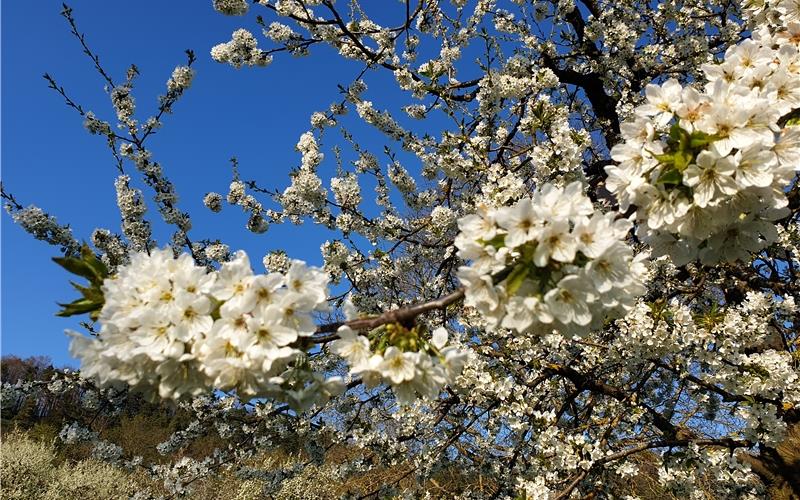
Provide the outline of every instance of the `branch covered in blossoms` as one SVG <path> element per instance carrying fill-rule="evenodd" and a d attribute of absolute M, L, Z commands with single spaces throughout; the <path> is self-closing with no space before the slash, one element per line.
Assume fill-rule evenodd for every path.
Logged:
<path fill-rule="evenodd" d="M 76 286 L 86 297 L 65 306 L 63 316 L 92 312 L 102 327 L 93 339 L 73 331 L 70 352 L 81 360 L 83 374 L 105 385 L 124 383 L 164 398 L 178 399 L 205 394 L 212 389 L 234 391 L 242 397 L 269 397 L 287 401 L 295 408 L 306 409 L 344 391 L 341 377 L 328 377 L 311 369 L 307 359 L 317 330 L 313 313 L 327 310 L 327 274 L 300 261 L 292 261 L 286 273 L 253 274 L 247 254 L 240 251 L 216 272 L 196 265 L 187 253 L 175 258 L 169 248 L 131 255 L 130 264 L 118 268 L 116 275 L 106 278 L 107 270 L 85 246 L 83 259 L 61 259 L 57 261 L 68 270 L 90 279 L 91 287 Z M 454 347 L 445 348 L 448 333 L 440 327 L 428 342 L 422 338 L 420 327 L 408 329 L 394 322 L 369 333 L 378 353 L 371 354 L 368 340 L 344 325 L 331 349 L 345 356 L 353 366 L 353 372 L 374 387 L 382 376 L 391 382 L 401 401 L 410 403 L 415 393 L 434 399 L 445 384 L 460 373 L 464 355 Z"/>

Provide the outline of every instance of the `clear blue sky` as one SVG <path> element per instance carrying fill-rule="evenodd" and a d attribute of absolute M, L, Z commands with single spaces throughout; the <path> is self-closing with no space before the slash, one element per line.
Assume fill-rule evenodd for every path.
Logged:
<path fill-rule="evenodd" d="M 339 99 L 336 83 L 348 84 L 361 68 L 319 48 L 308 58 L 277 57 L 271 67 L 239 70 L 213 62 L 208 54 L 212 45 L 229 40 L 233 29 L 247 27 L 266 45 L 253 13 L 243 18 L 225 17 L 213 11 L 210 0 L 113 2 L 73 0 L 71 4 L 79 27 L 116 81 L 122 81 L 127 67 L 134 62 L 141 72 L 135 92 L 139 119 L 149 117 L 174 66 L 185 63 L 184 49 L 193 48 L 197 55 L 195 82 L 149 145 L 157 161 L 161 162 L 181 197 L 180 207 L 193 215 L 193 239 L 220 238 L 233 248 L 247 249 L 258 271 L 261 258 L 269 249 L 284 248 L 294 257 L 321 264 L 319 246 L 334 234 L 309 226 L 273 226 L 264 235 L 252 235 L 243 228 L 248 217 L 236 207 L 226 207 L 221 214 L 212 214 L 202 206 L 202 196 L 209 191 L 226 193 L 231 177 L 229 157 L 238 156 L 243 179 L 255 179 L 269 187 L 283 189 L 288 183 L 288 171 L 300 163 L 294 147 L 300 135 L 309 128 L 309 115 Z M 60 15 L 61 1 L 2 1 L 2 178 L 5 187 L 24 205 L 36 204 L 72 227 L 76 238 L 88 240 L 94 227 L 120 230 L 113 185 L 117 172 L 103 139 L 89 134 L 82 128 L 82 118 L 47 86 L 41 75 L 48 71 L 84 108 L 113 123 L 114 116 L 101 79 Z M 78 327 L 79 318 L 57 318 L 57 303 L 74 299 L 66 274 L 50 260 L 59 250 L 29 236 L 4 213 L 2 217 L 2 353 L 22 356 L 49 355 L 57 365 L 77 364 L 69 357 L 64 329 Z M 379 154 L 384 141 L 362 128 L 362 139 Z M 370 80 L 370 94 L 380 96 L 390 74 Z M 160 244 L 167 243 L 167 230 L 156 231 Z M 330 154 L 324 168 L 333 170 Z M 157 217 L 153 203 L 149 204 L 152 216 Z M 148 202 L 153 193 L 143 189 Z"/>

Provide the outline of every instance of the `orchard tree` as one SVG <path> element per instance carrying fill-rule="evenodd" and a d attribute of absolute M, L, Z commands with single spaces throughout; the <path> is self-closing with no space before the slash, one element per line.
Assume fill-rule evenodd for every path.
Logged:
<path fill-rule="evenodd" d="M 84 109 L 51 77 L 48 83 L 108 145 L 120 173 L 116 185 L 121 231 L 96 230 L 82 246 L 69 230 L 36 206 L 24 207 L 6 191 L 8 213 L 28 232 L 62 249 L 58 264 L 89 281 L 60 315 L 88 314 L 87 333 L 68 333 L 83 368 L 64 385 L 96 383 L 100 395 L 117 394 L 127 388 L 193 408 L 198 419 L 162 446 L 169 452 L 213 427 L 232 444 L 204 461 L 150 466 L 179 495 L 196 479 L 290 438 L 302 440 L 308 462 L 260 476 L 267 491 L 325 458 L 326 449 L 340 445 L 361 451 L 332 472 L 330 482 L 394 466 L 402 472 L 372 491 L 351 492 L 354 496 L 433 495 L 431 479 L 444 470 L 460 470 L 465 481 L 448 494 L 469 498 L 610 498 L 648 496 L 636 483 L 650 477 L 660 494 L 701 498 L 759 498 L 767 493 L 800 496 L 800 458 L 785 443 L 800 434 L 800 360 L 797 307 L 800 265 L 800 3 L 795 0 L 693 0 L 660 2 L 589 0 L 419 0 L 335 3 L 330 0 L 214 0 L 214 8 L 259 30 L 239 29 L 209 52 L 212 59 L 245 71 L 265 71 L 274 57 L 304 56 L 326 44 L 364 70 L 341 88 L 339 100 L 310 116 L 310 128 L 296 142 L 300 160 L 279 191 L 240 177 L 235 165 L 227 194 L 210 192 L 203 201 L 214 213 L 236 204 L 246 213 L 246 229 L 268 238 L 271 224 L 316 224 L 339 233 L 320 248 L 324 265 L 315 269 L 281 251 L 263 256 L 264 269 L 255 270 L 250 257 L 218 240 L 193 238 L 190 219 L 148 142 L 195 79 L 193 52 L 170 76 L 154 117 L 136 117 L 133 68 L 120 82 L 105 71 L 67 6 L 62 13 L 105 82 L 117 116 L 109 121 Z M 391 74 L 401 96 L 382 103 L 365 82 L 376 72 Z M 152 240 L 149 203 L 175 232 L 167 245 Z M 356 130 L 365 123 L 384 135 L 384 142 L 360 141 Z M 72 426 L 63 432 L 67 440 L 98 437 Z M 352 162 L 338 145 L 324 145 L 332 135 L 352 147 Z M 336 177 L 321 178 L 320 166 L 336 165 Z M 151 193 L 132 188 L 131 176 L 143 179 Z"/>

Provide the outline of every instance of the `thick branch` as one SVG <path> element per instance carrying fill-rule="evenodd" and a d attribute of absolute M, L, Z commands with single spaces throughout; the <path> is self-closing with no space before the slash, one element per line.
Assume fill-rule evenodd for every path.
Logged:
<path fill-rule="evenodd" d="M 367 330 L 391 323 L 408 324 L 418 316 L 431 311 L 443 309 L 461 300 L 465 292 L 464 287 L 459 289 L 441 298 L 399 309 L 388 311 L 379 315 L 342 322 L 336 322 L 320 325 L 317 329 L 317 333 L 325 333 L 334 332 L 342 326 L 348 326 L 355 330 Z M 316 336 L 312 339 L 317 343 L 324 343 L 336 339 L 337 335 L 328 335 Z"/>

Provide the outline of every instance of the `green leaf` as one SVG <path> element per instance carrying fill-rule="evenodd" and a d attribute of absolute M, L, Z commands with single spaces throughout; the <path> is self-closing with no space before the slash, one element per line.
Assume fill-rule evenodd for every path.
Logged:
<path fill-rule="evenodd" d="M 795 109 L 784 115 L 778 120 L 778 125 L 782 127 L 787 126 L 794 126 L 800 124 L 800 108 Z"/>
<path fill-rule="evenodd" d="M 506 281 L 506 287 L 508 295 L 514 295 L 521 286 L 528 275 L 529 271 L 529 266 L 522 264 L 518 264 L 512 271 Z"/>
<path fill-rule="evenodd" d="M 677 124 L 679 123 L 674 123 L 671 127 L 669 133 L 669 135 L 670 139 L 676 142 L 679 142 L 682 135 L 681 132 L 684 130 Z"/>
<path fill-rule="evenodd" d="M 95 286 L 86 287 L 70 280 L 70 284 L 83 295 L 84 298 L 92 300 L 99 302 L 102 302 L 104 297 L 103 296 L 102 290 Z"/>
<path fill-rule="evenodd" d="M 665 169 L 657 179 L 656 183 L 661 183 L 667 185 L 680 185 L 682 182 L 682 177 L 680 171 L 676 169 Z"/>
<path fill-rule="evenodd" d="M 677 147 L 677 149 L 684 149 L 688 145 L 690 136 L 688 132 L 684 129 L 680 127 L 678 123 L 674 123 L 670 129 L 669 136 L 668 144 L 672 146 Z"/>
<path fill-rule="evenodd" d="M 695 149 L 702 148 L 715 141 L 719 138 L 714 135 L 708 134 L 701 132 L 696 131 L 691 135 L 689 143 L 690 148 Z"/>
<path fill-rule="evenodd" d="M 693 154 L 689 151 L 680 150 L 675 152 L 674 159 L 674 164 L 680 173 L 681 172 L 686 169 L 693 159 Z"/>
<path fill-rule="evenodd" d="M 59 257 L 53 258 L 53 261 L 72 273 L 85 278 L 94 284 L 101 285 L 103 281 L 109 275 L 106 265 L 96 257 L 91 249 L 84 243 L 81 249 L 81 258 L 71 257 Z"/>
<path fill-rule="evenodd" d="M 88 299 L 80 299 L 68 304 L 57 304 L 63 308 L 63 309 L 56 314 L 57 316 L 66 317 L 85 313 L 97 310 L 99 311 L 102 307 L 102 304 Z"/>
<path fill-rule="evenodd" d="M 90 268 L 93 272 L 96 278 L 96 282 L 100 284 L 108 277 L 108 269 L 104 263 L 99 259 L 98 259 L 95 254 L 85 242 L 81 249 L 81 255 L 83 260 Z"/>
<path fill-rule="evenodd" d="M 80 259 L 72 257 L 57 257 L 52 260 L 71 273 L 89 279 L 90 281 L 95 278 L 95 272 L 87 263 Z"/>
<path fill-rule="evenodd" d="M 486 241 L 487 240 L 481 240 L 481 245 L 489 245 L 494 247 L 498 249 L 502 248 L 505 244 L 505 235 L 497 235 L 490 240 Z"/>
<path fill-rule="evenodd" d="M 56 314 L 60 316 L 68 316 L 89 313 L 92 319 L 97 319 L 104 303 L 104 298 L 102 288 L 103 283 L 110 273 L 104 263 L 100 261 L 88 245 L 84 243 L 81 248 L 80 257 L 59 257 L 52 260 L 71 273 L 89 280 L 89 287 L 70 280 L 71 284 L 83 297 L 68 304 L 59 304 L 63 309 Z"/>
<path fill-rule="evenodd" d="M 674 164 L 674 153 L 668 153 L 658 154 L 650 153 L 659 163 L 669 165 Z"/>
<path fill-rule="evenodd" d="M 752 373 L 761 377 L 767 379 L 771 376 L 771 372 L 765 368 L 761 366 L 754 364 L 746 364 L 741 366 L 741 368 L 746 371 Z"/>

